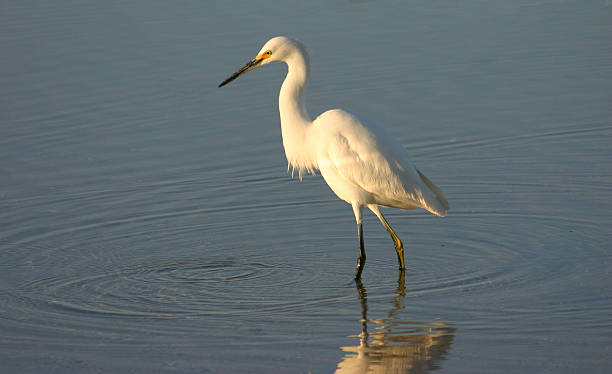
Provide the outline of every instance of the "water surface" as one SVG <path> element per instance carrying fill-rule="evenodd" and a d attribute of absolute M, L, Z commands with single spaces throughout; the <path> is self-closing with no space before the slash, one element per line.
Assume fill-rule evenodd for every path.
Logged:
<path fill-rule="evenodd" d="M 0 371 L 10 373 L 154 372 L 159 373 L 358 373 L 391 371 L 411 373 L 606 372 L 612 363 L 611 277 L 612 161 L 612 6 L 605 1 L 433 2 L 311 2 L 279 5 L 275 2 L 52 2 L 14 2 L 3 3 L 0 20 L 0 261 Z M 307 97 L 312 116 L 332 107 L 342 107 L 384 127 L 406 147 L 421 170 L 443 189 L 453 208 L 444 220 L 421 211 L 384 211 L 406 246 L 407 272 L 398 274 L 392 242 L 374 215 L 367 215 L 364 224 L 368 262 L 360 285 L 351 281 L 358 249 L 351 207 L 336 199 L 320 177 L 290 178 L 282 150 L 276 99 L 285 68 L 278 65 L 252 72 L 220 90 L 216 85 L 255 54 L 269 37 L 280 34 L 299 37 L 311 50 L 312 76 Z"/>

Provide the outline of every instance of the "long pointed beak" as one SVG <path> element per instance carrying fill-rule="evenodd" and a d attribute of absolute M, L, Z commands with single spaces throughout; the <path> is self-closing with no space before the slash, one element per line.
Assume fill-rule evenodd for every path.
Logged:
<path fill-rule="evenodd" d="M 219 84 L 219 88 L 223 86 L 232 81 L 241 75 L 257 67 L 263 60 L 263 58 L 255 58 L 249 62 L 225 80 Z"/>

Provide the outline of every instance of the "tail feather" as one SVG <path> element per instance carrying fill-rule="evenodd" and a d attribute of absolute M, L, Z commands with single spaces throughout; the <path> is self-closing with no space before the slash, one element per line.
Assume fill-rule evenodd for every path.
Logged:
<path fill-rule="evenodd" d="M 435 195 L 436 200 L 438 201 L 442 209 L 437 209 L 432 213 L 434 213 L 440 216 L 445 216 L 447 210 L 450 210 L 450 206 L 447 200 L 440 189 L 432 182 L 420 171 L 417 168 L 417 172 L 423 181 L 426 185 Z"/>

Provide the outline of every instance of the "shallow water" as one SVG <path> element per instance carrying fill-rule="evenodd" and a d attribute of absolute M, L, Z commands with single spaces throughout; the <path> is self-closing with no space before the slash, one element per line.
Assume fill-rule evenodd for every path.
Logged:
<path fill-rule="evenodd" d="M 58 1 L 51 3 L 9 2 L 0 11 L 0 176 L 0 371 L 9 373 L 124 372 L 238 373 L 493 372 L 606 372 L 612 363 L 611 275 L 612 147 L 612 6 L 607 2 L 546 1 L 441 3 L 433 2 L 313 2 L 281 5 L 274 2 L 245 3 L 83 2 Z M 420 211 L 384 211 L 406 245 L 407 270 L 400 275 L 390 238 L 374 216 L 366 215 L 364 226 L 368 259 L 361 285 L 351 281 L 358 248 L 351 207 L 336 199 L 320 177 L 290 178 L 281 145 L 276 97 L 285 69 L 270 65 L 217 90 L 216 85 L 250 58 L 270 36 L 281 34 L 299 37 L 311 50 L 312 74 L 308 95 L 309 110 L 313 116 L 331 107 L 343 107 L 383 126 L 406 146 L 419 168 L 443 189 L 453 208 L 444 220 Z"/>

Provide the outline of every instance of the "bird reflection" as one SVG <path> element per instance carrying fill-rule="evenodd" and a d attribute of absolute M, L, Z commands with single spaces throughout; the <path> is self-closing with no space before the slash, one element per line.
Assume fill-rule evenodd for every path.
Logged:
<path fill-rule="evenodd" d="M 391 303 L 392 307 L 387 313 L 386 318 L 367 320 L 367 293 L 360 279 L 355 280 L 361 304 L 361 332 L 358 336 L 360 341 L 358 346 L 340 347 L 346 354 L 338 365 L 335 373 L 426 373 L 438 369 L 445 358 L 453 342 L 455 329 L 441 322 L 426 322 L 400 321 L 395 316 L 398 310 L 403 309 L 403 302 L 405 295 L 405 273 L 400 270 L 397 289 Z M 373 331 L 368 333 L 368 323 L 375 324 Z"/>

